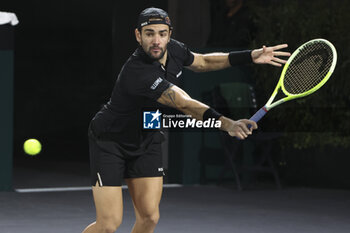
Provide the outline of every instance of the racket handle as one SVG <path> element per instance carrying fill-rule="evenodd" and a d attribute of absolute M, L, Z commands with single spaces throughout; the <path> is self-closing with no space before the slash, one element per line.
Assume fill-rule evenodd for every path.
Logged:
<path fill-rule="evenodd" d="M 258 122 L 267 112 L 268 111 L 265 107 L 265 106 L 263 107 L 256 112 L 250 119 L 251 120 L 255 122 Z"/>
<path fill-rule="evenodd" d="M 264 107 L 266 106 L 263 107 L 256 112 L 250 119 L 251 120 L 255 122 L 257 122 L 266 114 L 268 110 Z M 248 129 L 249 129 L 253 126 L 249 124 L 247 125 Z M 240 138 L 236 137 L 236 139 L 241 140 Z"/>

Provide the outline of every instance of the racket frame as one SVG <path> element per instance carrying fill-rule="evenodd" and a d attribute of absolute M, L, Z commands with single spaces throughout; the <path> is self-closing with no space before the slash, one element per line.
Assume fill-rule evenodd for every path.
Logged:
<path fill-rule="evenodd" d="M 327 82 L 334 70 L 336 65 L 337 59 L 337 53 L 335 47 L 328 41 L 324 39 L 314 39 L 305 43 L 298 48 L 293 53 L 289 58 L 284 66 L 278 83 L 276 87 L 268 101 L 263 108 L 265 108 L 266 112 L 275 107 L 283 103 L 293 99 L 304 97 L 311 94 L 320 88 Z M 323 80 L 318 84 L 314 87 L 307 91 L 299 94 L 292 94 L 288 92 L 285 88 L 283 84 L 285 74 L 291 62 L 294 58 L 303 48 L 311 43 L 318 42 L 316 41 L 321 41 L 327 44 L 331 49 L 333 53 L 333 60 L 330 69 Z M 287 96 L 273 103 L 272 102 L 276 96 L 278 92 L 279 88 L 281 88 L 282 92 Z"/>

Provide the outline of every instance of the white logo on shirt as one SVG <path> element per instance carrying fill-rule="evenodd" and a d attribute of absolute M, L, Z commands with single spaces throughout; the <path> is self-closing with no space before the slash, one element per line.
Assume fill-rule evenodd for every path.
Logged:
<path fill-rule="evenodd" d="M 181 70 L 176 76 L 178 78 L 180 75 L 181 77 L 182 72 Z"/>
<path fill-rule="evenodd" d="M 160 172 L 163 172 L 163 168 L 158 168 L 159 173 Z"/>
<path fill-rule="evenodd" d="M 163 80 L 160 76 L 159 78 L 155 80 L 155 81 L 150 88 L 153 90 L 155 90 L 157 87 Z"/>

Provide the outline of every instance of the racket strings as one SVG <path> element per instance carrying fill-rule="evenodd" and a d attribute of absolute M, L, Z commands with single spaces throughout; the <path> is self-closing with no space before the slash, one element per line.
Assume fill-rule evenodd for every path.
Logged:
<path fill-rule="evenodd" d="M 333 58 L 333 54 L 331 48 L 325 43 L 321 41 L 318 41 L 307 45 L 301 49 L 291 62 L 287 70 L 286 71 L 283 83 L 284 83 L 285 90 L 291 94 L 300 94 L 305 92 L 311 89 L 319 84 L 325 77 L 329 71 L 332 65 Z"/>

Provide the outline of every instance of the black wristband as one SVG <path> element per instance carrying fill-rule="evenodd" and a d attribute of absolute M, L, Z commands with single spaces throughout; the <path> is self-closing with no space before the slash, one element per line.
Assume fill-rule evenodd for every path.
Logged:
<path fill-rule="evenodd" d="M 210 108 L 206 110 L 203 114 L 203 121 L 214 118 L 215 119 L 217 120 L 223 115 L 219 113 L 214 110 L 215 109 Z"/>
<path fill-rule="evenodd" d="M 251 50 L 246 50 L 244 51 L 234 51 L 230 52 L 228 58 L 231 66 L 244 64 L 251 63 L 252 63 Z"/>

